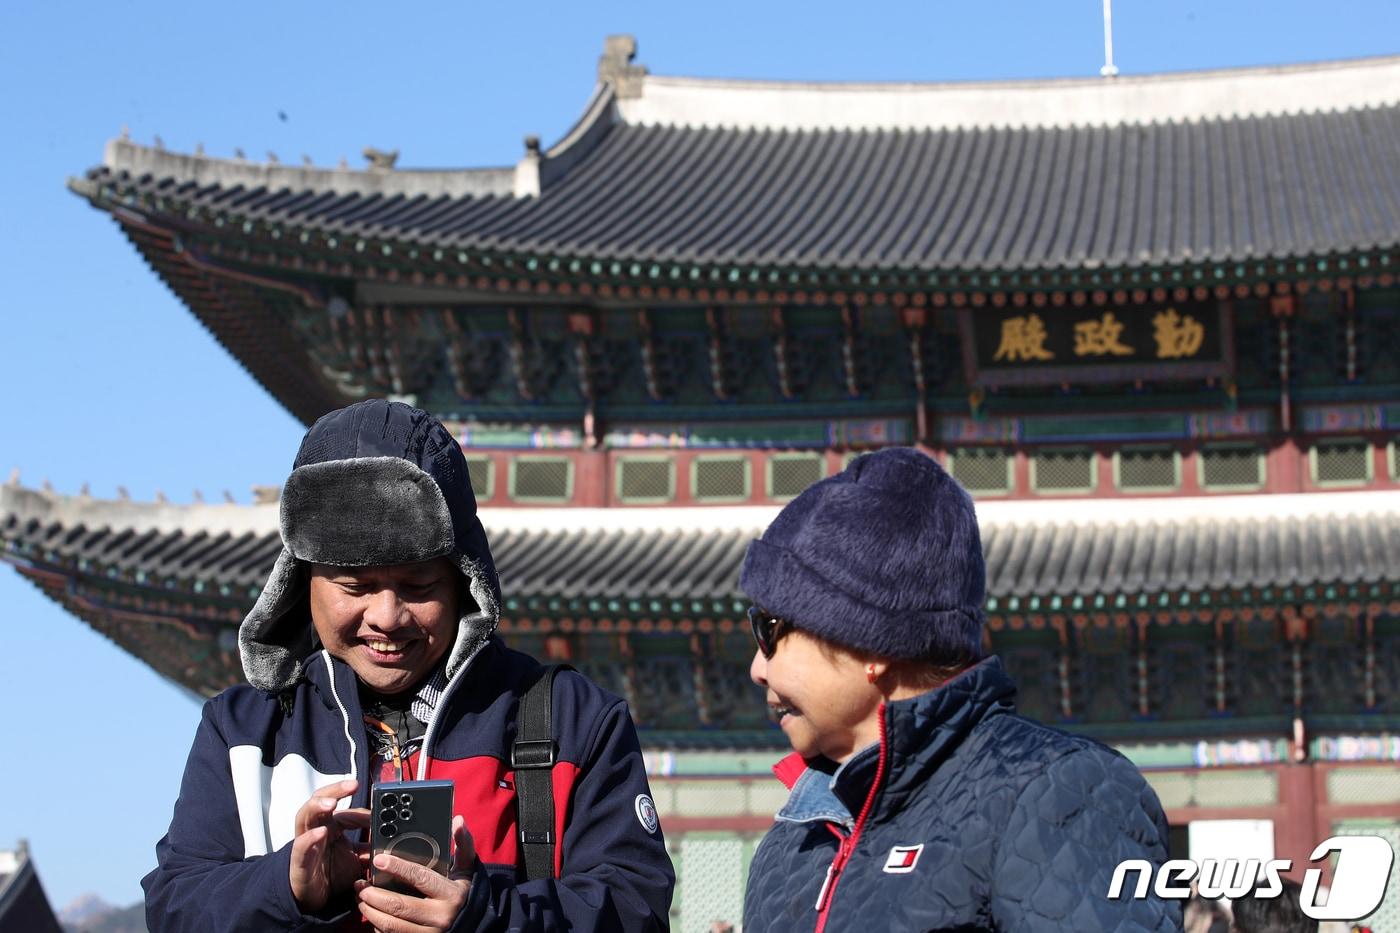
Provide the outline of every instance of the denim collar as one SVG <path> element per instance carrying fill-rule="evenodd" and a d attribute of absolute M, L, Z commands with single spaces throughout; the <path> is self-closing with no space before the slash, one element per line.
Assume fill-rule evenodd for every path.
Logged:
<path fill-rule="evenodd" d="M 865 751 L 879 748 L 877 743 L 857 753 L 831 773 L 809 766 L 793 786 L 787 801 L 775 816 L 775 820 L 799 823 L 822 821 L 833 822 L 850 829 L 854 823 L 853 814 L 835 793 L 836 784 L 849 764 L 863 757 Z"/>

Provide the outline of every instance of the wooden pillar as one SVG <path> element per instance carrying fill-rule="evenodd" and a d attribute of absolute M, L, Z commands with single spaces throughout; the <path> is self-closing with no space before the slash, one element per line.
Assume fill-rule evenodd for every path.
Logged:
<path fill-rule="evenodd" d="M 606 450 L 599 448 L 580 450 L 575 456 L 575 493 L 572 505 L 583 507 L 604 507 L 611 504 L 611 471 L 609 467 L 609 458 Z"/>
<path fill-rule="evenodd" d="M 1274 821 L 1275 858 L 1291 860 L 1293 868 L 1285 875 L 1300 883 L 1307 868 L 1322 868 L 1324 875 L 1322 884 L 1330 886 L 1331 874 L 1330 859 L 1314 864 L 1308 860 L 1313 848 L 1332 834 L 1319 808 L 1319 777 L 1316 766 L 1311 763 L 1284 764 L 1278 768 L 1280 817 Z"/>
<path fill-rule="evenodd" d="M 1270 492 L 1279 493 L 1295 493 L 1303 491 L 1306 472 L 1305 456 L 1296 440 L 1290 436 L 1286 436 L 1268 451 L 1267 458 L 1268 487 Z"/>

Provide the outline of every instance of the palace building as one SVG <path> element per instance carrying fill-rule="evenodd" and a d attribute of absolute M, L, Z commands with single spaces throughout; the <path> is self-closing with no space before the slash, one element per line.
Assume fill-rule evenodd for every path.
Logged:
<path fill-rule="evenodd" d="M 788 499 L 867 449 L 914 444 L 944 464 L 977 498 L 988 565 L 987 642 L 1017 677 L 1024 713 L 1113 744 L 1141 766 L 1166 806 L 1181 858 L 1234 838 L 1305 868 L 1313 845 L 1336 832 L 1377 832 L 1400 845 L 1400 173 L 1400 58 L 1125 78 L 972 84 L 805 84 L 662 77 L 635 63 L 631 39 L 610 37 L 580 120 L 550 147 L 531 137 L 515 166 L 425 172 L 374 151 L 365 170 L 263 163 L 168 151 L 119 138 L 70 189 L 112 220 L 148 265 L 262 386 L 303 422 L 368 395 L 403 398 L 438 413 L 458 433 L 502 578 L 505 639 L 543 658 L 566 660 L 629 701 L 646 745 L 657 801 L 680 874 L 674 920 L 686 931 L 738 916 L 748 856 L 786 794 L 766 771 L 786 747 L 746 674 L 753 649 L 736 580 L 744 549 Z M 207 696 L 241 679 L 234 634 L 279 550 L 274 489 L 253 505 L 94 500 L 11 484 L 0 490 L 0 557 L 75 615 L 192 692 Z M 1400 895 L 1393 891 L 1372 926 L 1400 930 Z"/>

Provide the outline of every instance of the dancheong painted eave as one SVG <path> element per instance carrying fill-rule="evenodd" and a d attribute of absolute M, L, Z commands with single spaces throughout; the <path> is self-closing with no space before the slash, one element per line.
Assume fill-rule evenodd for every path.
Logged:
<path fill-rule="evenodd" d="M 983 84 L 847 85 L 740 82 L 652 76 L 628 62 L 630 48 L 612 49 L 600 67 L 600 82 L 579 122 L 553 148 L 531 143 L 516 167 L 454 171 L 334 170 L 176 154 L 121 139 L 110 144 L 103 164 L 71 184 L 98 207 L 187 237 L 300 256 L 306 262 L 403 264 L 419 273 L 571 281 L 629 280 L 656 286 L 807 287 L 806 273 L 834 273 L 817 284 L 882 288 L 1006 287 L 990 280 L 1011 275 L 1026 289 L 1211 284 L 1267 276 L 1287 279 L 1336 273 L 1336 258 L 1352 258 L 1352 272 L 1392 267 L 1400 234 L 1400 58 L 1131 78 Z M 1170 270 L 1164 277 L 1090 280 L 1103 270 Z"/>

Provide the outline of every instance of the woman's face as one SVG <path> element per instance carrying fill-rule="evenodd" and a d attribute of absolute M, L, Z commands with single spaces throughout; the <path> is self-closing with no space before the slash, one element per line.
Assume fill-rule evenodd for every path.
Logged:
<path fill-rule="evenodd" d="M 879 709 L 882 697 L 877 687 L 868 681 L 865 662 L 842 649 L 789 626 L 776 643 L 771 659 L 756 651 L 750 669 L 751 680 L 765 689 L 767 704 L 795 751 L 808 760 L 818 755 L 842 763 L 857 751 L 879 740 Z"/>

